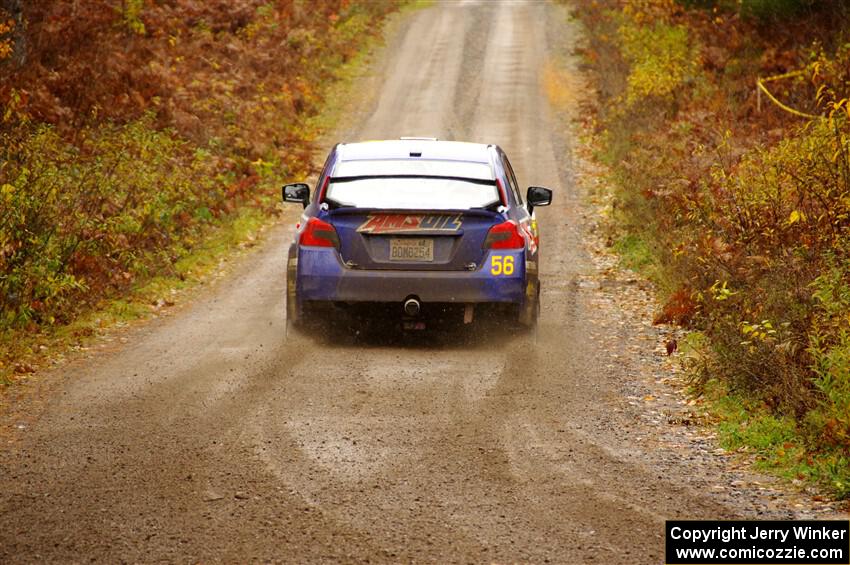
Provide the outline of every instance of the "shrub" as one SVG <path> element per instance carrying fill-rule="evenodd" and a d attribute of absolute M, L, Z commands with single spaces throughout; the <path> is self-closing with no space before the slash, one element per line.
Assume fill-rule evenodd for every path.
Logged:
<path fill-rule="evenodd" d="M 814 385 L 821 394 L 820 402 L 809 421 L 816 423 L 812 430 L 812 438 L 816 444 L 832 448 L 842 446 L 850 457 L 850 260 L 846 259 L 840 262 L 832 258 L 825 273 L 814 279 L 812 285 L 816 308 L 809 337 L 809 351 L 813 359 Z"/>
<path fill-rule="evenodd" d="M 637 24 L 633 18 L 625 18 L 619 29 L 623 54 L 630 65 L 625 100 L 627 106 L 632 107 L 639 103 L 644 103 L 649 99 L 668 101 L 675 99 L 678 91 L 693 73 L 696 56 L 689 44 L 689 36 L 687 28 L 656 21 L 652 26 Z"/>
<path fill-rule="evenodd" d="M 153 129 L 151 116 L 122 126 L 110 125 L 80 131 L 78 146 L 64 141 L 54 128 L 42 124 L 26 132 L 5 133 L 0 142 L 4 166 L 0 171 L 0 191 L 4 204 L 0 217 L 0 296 L 4 296 L 0 328 L 70 320 L 87 296 L 99 296 L 109 290 L 125 287 L 137 277 L 169 266 L 168 251 L 191 242 L 198 229 L 192 222 L 200 209 L 213 210 L 219 216 L 224 209 L 225 193 L 221 179 L 216 180 L 212 158 L 194 152 L 172 132 Z"/>

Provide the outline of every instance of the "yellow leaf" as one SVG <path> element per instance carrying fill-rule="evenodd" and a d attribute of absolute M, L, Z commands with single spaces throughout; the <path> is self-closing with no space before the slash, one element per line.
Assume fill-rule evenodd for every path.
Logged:
<path fill-rule="evenodd" d="M 800 221 L 805 221 L 806 217 L 804 213 L 796 210 L 791 212 L 788 221 L 788 225 L 792 225 Z"/>

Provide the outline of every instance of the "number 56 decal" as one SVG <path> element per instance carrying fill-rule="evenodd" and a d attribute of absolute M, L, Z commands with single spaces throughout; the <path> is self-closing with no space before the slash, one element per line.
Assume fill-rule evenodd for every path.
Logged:
<path fill-rule="evenodd" d="M 513 256 L 491 256 L 491 274 L 496 276 L 503 275 L 511 275 L 514 273 L 515 265 Z"/>

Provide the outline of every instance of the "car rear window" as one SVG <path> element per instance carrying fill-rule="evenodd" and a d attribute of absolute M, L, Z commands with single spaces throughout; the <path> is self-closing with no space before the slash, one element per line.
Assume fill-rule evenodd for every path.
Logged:
<path fill-rule="evenodd" d="M 401 209 L 458 210 L 489 207 L 500 202 L 500 195 L 495 184 L 458 179 L 434 178 L 423 178 L 373 177 L 354 179 L 331 179 L 325 195 L 326 200 L 338 205 L 375 209 Z"/>

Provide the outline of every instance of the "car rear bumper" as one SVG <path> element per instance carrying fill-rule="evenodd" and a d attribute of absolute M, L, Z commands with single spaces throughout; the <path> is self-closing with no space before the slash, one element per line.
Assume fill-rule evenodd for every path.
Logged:
<path fill-rule="evenodd" d="M 491 252 L 482 266 L 473 271 L 375 270 L 350 269 L 342 264 L 336 251 L 330 248 L 301 247 L 297 254 L 297 294 L 300 301 L 369 302 L 400 302 L 413 295 L 423 302 L 489 303 L 494 302 L 522 304 L 525 299 L 526 285 L 524 251 Z M 513 257 L 513 272 L 509 275 L 494 275 L 492 260 L 493 255 L 503 258 L 509 256 Z"/>

